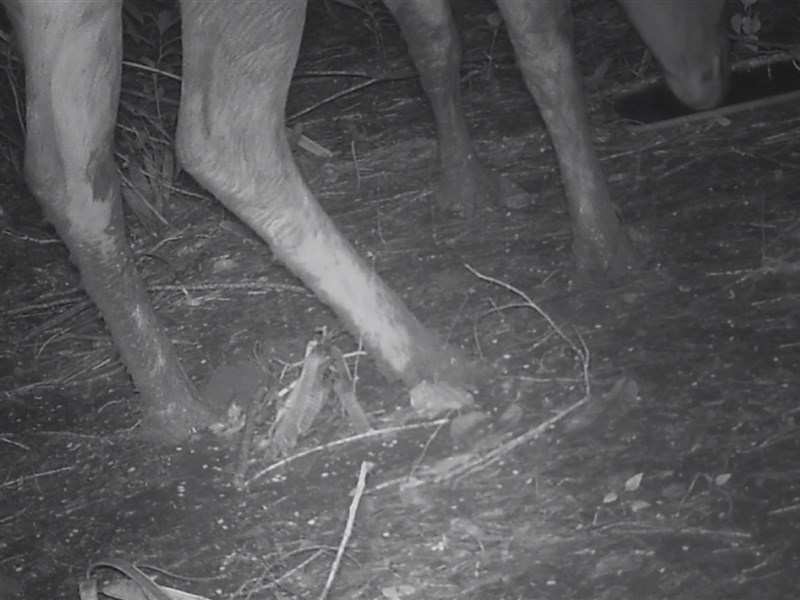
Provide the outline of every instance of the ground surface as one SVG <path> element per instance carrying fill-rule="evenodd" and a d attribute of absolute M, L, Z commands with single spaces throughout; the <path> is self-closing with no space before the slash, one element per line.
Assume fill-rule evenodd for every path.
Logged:
<path fill-rule="evenodd" d="M 362 460 L 375 462 L 332 598 L 793 598 L 800 587 L 800 437 L 797 424 L 800 393 L 800 116 L 795 102 L 648 133 L 633 133 L 611 112 L 608 87 L 636 80 L 643 50 L 612 3 L 578 3 L 576 35 L 584 73 L 592 74 L 605 57 L 613 59 L 607 76 L 589 96 L 598 149 L 616 201 L 637 232 L 650 261 L 639 277 L 605 289 L 571 290 L 568 222 L 552 154 L 532 102 L 522 89 L 507 42 L 486 24 L 484 6 L 459 12 L 466 31 L 465 101 L 480 151 L 489 164 L 537 194 L 536 206 L 514 214 L 492 207 L 468 221 L 438 213 L 430 193 L 436 172 L 429 110 L 414 79 L 378 83 L 290 122 L 335 154 L 321 159 L 298 151 L 298 160 L 327 211 L 422 320 L 500 372 L 477 402 L 506 419 L 476 445 L 452 439 L 447 427 L 429 424 L 319 450 L 259 476 L 271 464 L 254 453 L 246 492 L 232 487 L 238 437 L 207 434 L 179 448 L 153 448 L 135 436 L 139 405 L 101 322 L 79 288 L 64 248 L 31 204 L 21 183 L 13 126 L 4 132 L 2 183 L 6 225 L 0 240 L 2 286 L 0 344 L 0 599 L 77 597 L 77 581 L 90 563 L 110 556 L 179 573 L 181 580 L 159 574 L 159 583 L 218 598 L 318 597 L 339 544 Z M 338 328 L 331 314 L 297 285 L 252 235 L 183 177 L 171 189 L 143 187 L 140 172 L 168 174 L 173 170 L 158 125 L 169 131 L 176 98 L 172 83 L 127 73 L 121 114 L 120 149 L 127 176 L 169 222 L 130 217 L 133 242 L 160 316 L 191 374 L 226 402 L 244 403 L 258 385 L 276 380 L 284 364 L 299 361 L 316 327 Z M 383 12 L 368 14 L 319 3 L 309 13 L 315 37 L 305 44 L 300 70 L 399 73 L 408 67 L 396 29 Z M 358 398 L 378 430 L 402 424 L 407 392 L 382 380 L 368 358 L 359 361 Z M 586 397 L 583 365 L 574 351 L 534 309 L 504 287 L 478 279 L 464 264 L 526 292 L 590 358 L 591 399 L 575 413 L 540 432 L 535 428 Z M 296 81 L 289 114 L 354 83 L 352 79 L 324 77 Z M 339 408 L 328 406 L 303 447 L 310 448 L 350 435 Z M 158 66 L 169 70 L 177 61 L 166 16 Z M 480 450 L 513 442 L 490 464 Z M 128 23 L 126 40 L 136 52 L 135 33 L 151 30 Z M 345 335 L 336 342 L 346 352 L 357 348 Z M 4 123 L 13 120 L 13 103 L 3 106 Z M 794 18 L 781 14 L 771 28 Z"/>

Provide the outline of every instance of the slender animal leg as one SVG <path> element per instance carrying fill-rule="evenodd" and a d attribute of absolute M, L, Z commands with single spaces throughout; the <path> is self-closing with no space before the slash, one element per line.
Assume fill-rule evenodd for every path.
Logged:
<path fill-rule="evenodd" d="M 352 333 L 362 339 L 390 374 L 400 377 L 410 388 L 425 380 L 458 380 L 462 375 L 460 361 L 410 313 L 402 301 L 358 255 L 319 206 L 299 174 L 286 139 L 284 115 L 288 87 L 297 55 L 305 13 L 305 3 L 298 0 L 266 2 L 225 2 L 183 0 L 184 51 L 183 94 L 177 137 L 179 160 L 203 185 L 270 244 L 274 254 L 335 311 Z"/>
<path fill-rule="evenodd" d="M 101 312 L 135 384 L 146 401 L 146 415 L 174 439 L 181 439 L 207 420 L 206 412 L 196 403 L 196 391 L 182 369 L 171 344 L 159 326 L 126 239 L 113 152 L 121 63 L 121 2 L 86 0 L 69 2 L 11 2 L 6 5 L 21 44 L 26 69 L 27 119 L 25 166 L 28 183 L 70 251 L 71 257 L 80 270 L 82 284 Z"/>
<path fill-rule="evenodd" d="M 638 263 L 638 257 L 628 238 L 610 198 L 606 182 L 594 149 L 589 125 L 585 110 L 579 72 L 571 45 L 571 21 L 569 2 L 542 0 L 524 2 L 517 0 L 498 0 L 526 84 L 537 103 L 555 148 L 566 193 L 573 228 L 573 249 L 579 271 L 588 274 L 598 272 L 612 277 L 623 274 Z"/>
<path fill-rule="evenodd" d="M 413 61 L 420 74 L 422 86 L 430 100 L 436 124 L 440 170 L 440 179 L 436 194 L 440 204 L 445 208 L 463 214 L 469 214 L 488 204 L 501 202 L 511 208 L 521 208 L 532 201 L 527 193 L 510 181 L 486 170 L 478 159 L 464 114 L 461 101 L 459 72 L 461 57 L 460 43 L 447 0 L 383 0 L 401 27 Z"/>

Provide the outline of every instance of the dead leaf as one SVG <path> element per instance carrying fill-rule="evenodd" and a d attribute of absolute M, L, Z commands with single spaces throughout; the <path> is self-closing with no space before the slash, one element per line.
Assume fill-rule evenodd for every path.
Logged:
<path fill-rule="evenodd" d="M 624 486 L 625 492 L 633 492 L 638 490 L 641 484 L 643 478 L 643 474 L 644 473 L 640 472 L 631 477 L 625 482 Z"/>
<path fill-rule="evenodd" d="M 308 345 L 301 373 L 284 405 L 277 416 L 270 437 L 270 451 L 273 456 L 278 456 L 294 448 L 298 439 L 308 432 L 327 398 L 329 389 L 325 384 L 323 376 L 330 360 L 322 344 L 312 341 Z"/>

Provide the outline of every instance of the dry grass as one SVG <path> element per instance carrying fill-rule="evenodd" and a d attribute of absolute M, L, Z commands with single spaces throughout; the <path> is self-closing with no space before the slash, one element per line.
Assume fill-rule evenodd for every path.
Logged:
<path fill-rule="evenodd" d="M 656 131 L 629 131 L 611 116 L 606 99 L 634 77 L 649 77 L 655 66 L 631 43 L 621 55 L 607 48 L 628 39 L 625 25 L 601 3 L 578 2 L 577 45 L 589 73 L 614 56 L 590 101 L 603 165 L 626 215 L 649 234 L 639 242 L 654 258 L 641 278 L 612 290 L 565 291 L 568 233 L 544 133 L 532 119 L 523 140 L 517 117 L 504 124 L 501 114 L 519 115 L 528 105 L 517 87 L 507 85 L 513 63 L 507 44 L 468 10 L 469 39 L 486 43 L 466 49 L 468 101 L 482 152 L 501 169 L 539 191 L 536 217 L 521 219 L 489 212 L 468 223 L 445 220 L 429 206 L 433 137 L 413 81 L 405 80 L 408 59 L 381 9 L 370 4 L 343 24 L 367 21 L 365 40 L 331 49 L 310 47 L 300 69 L 324 75 L 325 92 L 300 84 L 294 102 L 318 109 L 303 119 L 305 133 L 334 151 L 333 159 L 299 158 L 315 175 L 311 183 L 337 222 L 422 315 L 499 372 L 478 395 L 491 423 L 466 440 L 449 437 L 448 421 L 414 422 L 395 408 L 406 399 L 367 366 L 359 367 L 358 399 L 369 408 L 375 432 L 349 438 L 345 418 L 330 407 L 297 454 L 271 466 L 254 460 L 248 493 L 232 491 L 234 440 L 203 437 L 180 451 L 149 449 L 127 433 L 139 413 L 97 313 L 84 299 L 63 249 L 38 218 L 23 218 L 4 232 L 0 254 L 14 258 L 3 286 L 2 450 L 11 458 L 3 469 L 0 580 L 54 596 L 71 594 L 87 563 L 112 555 L 182 573 L 174 586 L 229 598 L 318 596 L 329 578 L 338 597 L 481 598 L 788 598 L 797 589 L 798 471 L 798 221 L 796 205 L 800 116 L 782 106 Z M 206 376 L 221 357 L 239 366 L 234 379 L 246 380 L 255 345 L 275 369 L 296 361 L 309 332 L 330 317 L 286 274 L 263 258 L 264 249 L 178 174 L 171 152 L 179 71 L 174 22 L 158 2 L 142 15 L 126 15 L 126 42 L 135 52 L 125 67 L 118 146 L 136 254 L 168 331 L 197 373 Z M 0 148 L 17 181 L 7 186 L 12 217 L 26 200 L 19 184 L 20 127 L 9 126 Z M 2 117 L 19 115 L 20 68 L 2 36 L 3 75 L 14 93 L 2 98 Z M 371 73 L 371 94 L 330 92 L 330 85 L 353 85 L 342 73 Z M 321 63 L 350 55 L 352 70 L 320 70 Z M 365 459 L 377 465 L 351 500 Z M 370 62 L 377 44 L 389 67 Z M 468 263 L 489 278 L 476 278 L 462 264 Z"/>

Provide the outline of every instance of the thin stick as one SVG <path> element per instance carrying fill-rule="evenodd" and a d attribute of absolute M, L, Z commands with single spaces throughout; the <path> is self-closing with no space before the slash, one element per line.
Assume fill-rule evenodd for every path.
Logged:
<path fill-rule="evenodd" d="M 251 399 L 247 410 L 245 424 L 241 439 L 237 466 L 233 478 L 233 485 L 238 491 L 242 491 L 246 489 L 246 482 L 245 477 L 249 462 L 257 416 L 262 406 L 268 405 L 277 395 L 280 387 L 277 383 L 273 383 L 270 387 L 265 385 L 262 389 L 256 392 Z"/>
<path fill-rule="evenodd" d="M 584 397 L 528 431 L 503 443 L 484 454 L 476 455 L 460 462 L 451 468 L 443 472 L 437 472 L 433 474 L 422 473 L 415 476 L 420 482 L 431 483 L 439 483 L 457 478 L 479 469 L 484 469 L 489 466 L 496 463 L 513 450 L 526 443 L 535 439 L 545 431 L 584 405 L 592 399 L 588 395 Z M 406 484 L 410 480 L 406 475 L 379 484 L 371 488 L 371 492 L 376 492 L 389 488 Z"/>
<path fill-rule="evenodd" d="M 360 434 L 355 435 L 302 451 L 270 465 L 257 473 L 249 480 L 248 484 L 281 467 L 300 458 L 316 453 L 325 451 L 338 446 L 355 442 L 365 439 L 396 433 L 403 431 L 434 427 L 439 426 L 444 423 L 448 423 L 449 419 L 442 418 L 437 420 L 394 427 L 383 429 L 376 429 Z"/>
<path fill-rule="evenodd" d="M 349 509 L 348 519 L 343 536 L 341 540 L 324 588 L 320 596 L 320 600 L 325 600 L 332 586 L 346 548 L 353 530 L 357 510 L 364 492 L 366 484 L 366 477 L 370 470 L 374 467 L 374 463 L 365 460 L 361 465 L 358 482 Z"/>
<path fill-rule="evenodd" d="M 539 315 L 543 317 L 560 338 L 561 337 L 578 356 L 583 364 L 587 358 L 581 349 L 575 343 L 553 320 L 546 312 L 542 309 L 524 292 L 510 284 L 490 276 L 481 273 L 468 264 L 463 265 L 477 277 L 482 280 L 499 286 L 515 294 L 524 300 L 527 306 L 535 310 Z"/>
<path fill-rule="evenodd" d="M 354 166 L 356 178 L 356 192 L 360 191 L 361 179 L 361 175 L 359 167 L 358 157 L 356 151 L 355 144 L 355 140 L 351 140 L 351 153 L 352 161 Z"/>
<path fill-rule="evenodd" d="M 192 291 L 209 291 L 242 290 L 254 293 L 263 293 L 267 291 L 283 291 L 311 295 L 307 289 L 299 285 L 262 282 L 220 282 L 218 283 L 188 284 L 163 284 L 148 286 L 146 290 L 150 293 L 175 291 L 179 292 Z M 39 303 L 33 304 L 4 312 L 9 316 L 17 316 L 50 309 L 66 304 L 78 304 L 82 310 L 92 304 L 79 294 L 79 289 L 70 297 L 65 297 Z"/>
<path fill-rule="evenodd" d="M 717 118 L 745 111 L 800 99 L 800 92 L 794 91 L 739 103 L 726 105 L 718 108 L 680 116 L 651 123 L 629 125 L 628 128 L 635 133 L 649 132 L 686 123 Z"/>
<path fill-rule="evenodd" d="M 16 479 L 0 484 L 0 489 L 11 487 L 21 484 L 27 481 L 49 476 L 55 475 L 62 472 L 74 470 L 74 466 L 67 466 L 46 471 L 27 476 L 20 477 Z"/>
<path fill-rule="evenodd" d="M 410 479 L 418 468 L 419 468 L 426 455 L 430 445 L 442 429 L 450 420 L 445 418 L 444 422 L 435 429 L 426 441 L 419 456 L 414 462 L 409 473 L 408 478 Z"/>

